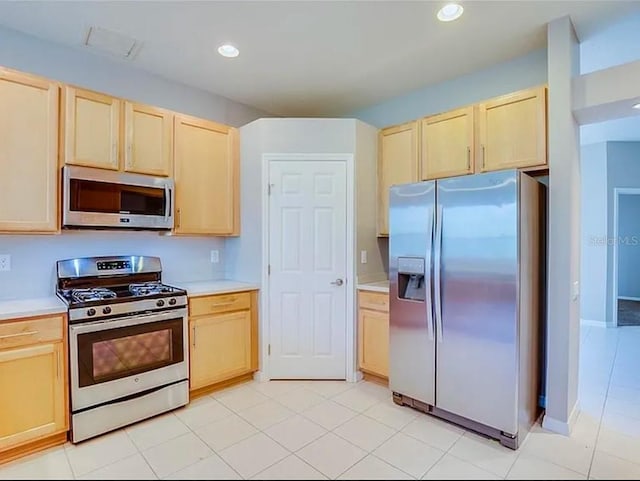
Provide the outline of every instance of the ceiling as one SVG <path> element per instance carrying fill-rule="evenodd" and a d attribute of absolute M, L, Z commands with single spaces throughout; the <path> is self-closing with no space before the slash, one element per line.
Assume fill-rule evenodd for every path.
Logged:
<path fill-rule="evenodd" d="M 623 16 L 640 8 L 640 2 L 607 0 L 513 1 L 458 0 L 465 8 L 464 16 L 454 22 L 443 23 L 436 20 L 435 14 L 443 1 L 237 1 L 90 1 L 80 2 L 46 1 L 0 2 L 0 25 L 65 45 L 81 48 L 89 26 L 97 26 L 137 38 L 143 45 L 132 60 L 120 60 L 170 79 L 218 94 L 276 115 L 289 116 L 339 116 L 427 85 L 443 81 L 516 57 L 546 45 L 546 22 L 570 14 L 579 37 L 582 41 Z M 217 46 L 230 41 L 240 49 L 240 57 L 227 60 L 216 53 Z"/>

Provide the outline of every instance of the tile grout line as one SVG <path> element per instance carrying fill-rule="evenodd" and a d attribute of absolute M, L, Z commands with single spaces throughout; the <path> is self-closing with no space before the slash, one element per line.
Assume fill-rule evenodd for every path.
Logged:
<path fill-rule="evenodd" d="M 608 397 L 611 384 L 611 378 L 613 374 L 616 358 L 617 360 L 620 341 L 619 332 L 616 338 L 616 345 L 615 354 L 613 360 L 611 364 L 610 372 L 606 390 L 604 403 L 600 415 L 596 437 L 587 475 L 587 479 L 590 479 L 594 460 L 598 445 L 600 433 L 602 426 L 604 416 L 604 412 L 608 401 Z"/>

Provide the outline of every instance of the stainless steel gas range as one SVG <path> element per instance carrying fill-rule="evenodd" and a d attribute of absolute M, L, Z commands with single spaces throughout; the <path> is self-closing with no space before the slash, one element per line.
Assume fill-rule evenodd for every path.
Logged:
<path fill-rule="evenodd" d="M 119 256 L 70 259 L 57 262 L 57 295 L 67 303 L 69 323 L 71 416 L 72 442 L 76 443 L 103 433 L 187 404 L 189 399 L 188 378 L 188 327 L 186 291 L 162 283 L 160 258 L 144 256 Z"/>

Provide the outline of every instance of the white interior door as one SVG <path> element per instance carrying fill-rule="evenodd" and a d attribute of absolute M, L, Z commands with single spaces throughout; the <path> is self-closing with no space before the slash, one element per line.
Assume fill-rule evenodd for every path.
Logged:
<path fill-rule="evenodd" d="M 345 379 L 346 375 L 346 240 L 346 162 L 336 161 L 271 161 L 269 167 L 270 186 L 269 207 L 269 260 L 270 268 L 269 287 L 270 349 L 269 374 L 272 379 Z"/>

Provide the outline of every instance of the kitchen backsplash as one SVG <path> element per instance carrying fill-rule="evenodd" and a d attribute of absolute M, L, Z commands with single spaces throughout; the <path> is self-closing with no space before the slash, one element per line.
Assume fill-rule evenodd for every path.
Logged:
<path fill-rule="evenodd" d="M 163 269 L 163 281 L 170 284 L 185 281 L 220 279 L 224 277 L 224 239 L 211 237 L 189 237 L 162 235 L 152 232 L 92 231 L 64 231 L 59 235 L 0 235 L 0 255 L 9 254 L 11 271 L 0 271 L 0 300 L 7 299 L 37 297 L 53 295 L 56 281 L 55 264 L 57 260 L 79 257 L 118 255 L 147 255 L 160 257 Z M 219 250 L 219 263 L 211 263 L 211 250 Z"/>

